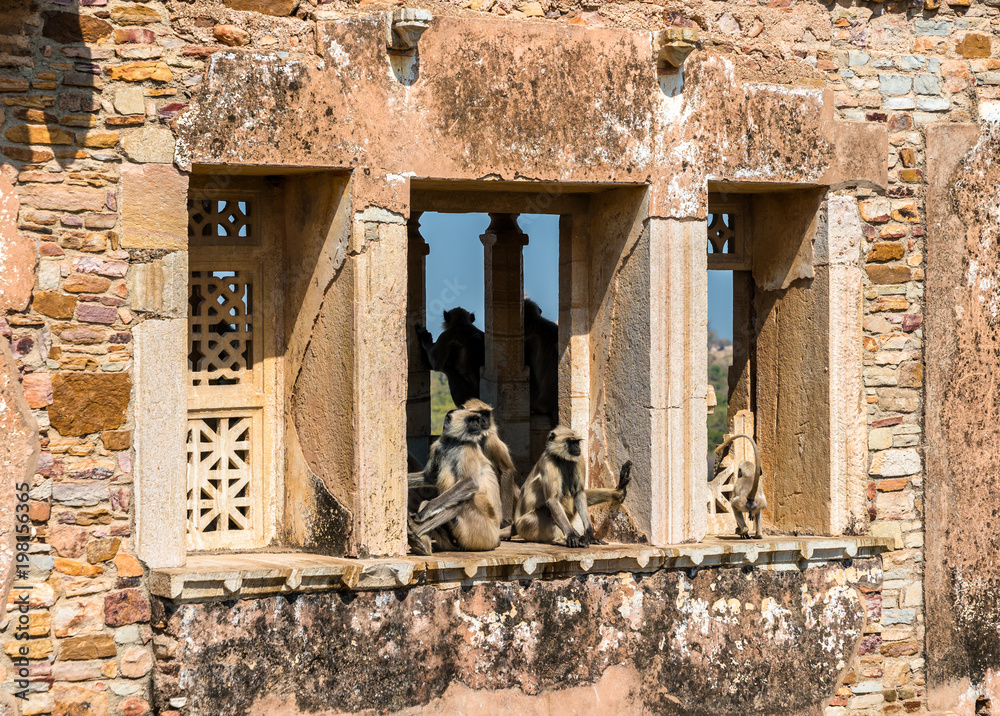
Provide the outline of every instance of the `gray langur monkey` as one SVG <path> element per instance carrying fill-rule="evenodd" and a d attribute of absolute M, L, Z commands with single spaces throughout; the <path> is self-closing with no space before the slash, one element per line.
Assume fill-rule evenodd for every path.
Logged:
<path fill-rule="evenodd" d="M 421 323 L 414 326 L 420 344 L 433 370 L 445 373 L 448 381 L 450 394 L 455 405 L 460 406 L 470 399 L 480 397 L 480 374 L 485 362 L 485 337 L 483 332 L 474 325 L 475 315 L 460 307 L 443 312 L 443 331 L 435 342 Z"/>
<path fill-rule="evenodd" d="M 762 471 L 757 444 L 750 435 L 741 433 L 730 436 L 716 449 L 715 474 L 720 472 L 721 461 L 727 447 L 738 438 L 744 438 L 750 441 L 754 455 L 754 462 L 745 460 L 735 467 L 736 475 L 735 487 L 730 502 L 734 509 L 734 515 L 737 522 L 737 535 L 742 539 L 751 539 L 747 522 L 744 518 L 744 512 L 754 522 L 755 532 L 753 539 L 762 539 L 761 522 L 761 512 L 768 504 L 760 483 Z"/>
<path fill-rule="evenodd" d="M 475 411 L 456 409 L 447 413 L 441 437 L 434 444 L 433 458 L 436 468 L 435 486 L 439 495 L 421 505 L 415 516 L 408 517 L 408 538 L 413 551 L 423 554 L 430 554 L 434 546 L 472 551 L 494 550 L 500 543 L 500 491 L 496 475 L 481 446 L 482 436 L 489 424 Z"/>
<path fill-rule="evenodd" d="M 557 426 L 549 434 L 544 452 L 527 478 L 515 510 L 514 531 L 527 541 L 554 543 L 564 539 L 567 547 L 574 548 L 606 543 L 595 537 L 587 506 L 611 502 L 622 503 L 626 498 L 632 465 L 629 460 L 622 466 L 617 488 L 584 490 L 584 459 L 580 446 L 582 440 L 576 432 L 564 426 Z"/>
<path fill-rule="evenodd" d="M 483 421 L 484 428 L 480 443 L 485 455 L 490 462 L 499 481 L 502 508 L 501 513 L 501 528 L 507 528 L 512 524 L 514 508 L 520 496 L 520 481 L 518 472 L 513 463 L 508 447 L 500 437 L 491 406 L 476 398 L 466 401 L 461 408 L 478 413 Z M 411 496 L 411 506 L 414 500 L 430 499 L 433 495 L 428 497 L 427 488 L 436 484 L 440 462 L 438 458 L 438 445 L 440 441 L 435 441 L 430 447 L 427 464 L 422 470 L 414 471 L 411 461 L 408 476 L 408 486 Z M 504 529 L 503 538 L 510 539 L 510 529 Z"/>
<path fill-rule="evenodd" d="M 524 299 L 524 341 L 525 363 L 529 370 L 529 385 L 530 409 L 532 413 L 548 415 L 551 427 L 556 426 L 558 410 L 558 344 L 559 336 L 557 324 L 543 317 L 539 306 L 530 299 Z"/>
<path fill-rule="evenodd" d="M 512 525 L 514 509 L 520 495 L 519 475 L 513 463 L 508 447 L 500 437 L 491 406 L 474 397 L 463 404 L 461 408 L 478 413 L 484 422 L 485 429 L 482 436 L 481 445 L 499 480 L 501 503 L 501 528 Z"/>

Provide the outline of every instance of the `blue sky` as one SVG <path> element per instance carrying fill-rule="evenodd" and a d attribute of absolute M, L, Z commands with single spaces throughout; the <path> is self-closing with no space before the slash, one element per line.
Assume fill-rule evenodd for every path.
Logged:
<path fill-rule="evenodd" d="M 479 238 L 489 224 L 488 214 L 456 214 L 424 213 L 420 220 L 420 231 L 430 247 L 427 263 L 427 304 L 429 329 L 435 337 L 441 331 L 442 311 L 459 305 L 476 314 L 476 326 L 484 328 L 484 297 L 483 248 Z M 524 282 L 526 294 L 541 306 L 543 316 L 556 322 L 558 318 L 558 215 L 523 215 L 518 218 L 518 224 L 530 239 L 524 250 Z M 730 272 L 710 271 L 708 278 L 710 327 L 723 337 L 732 338 L 732 281 Z"/>

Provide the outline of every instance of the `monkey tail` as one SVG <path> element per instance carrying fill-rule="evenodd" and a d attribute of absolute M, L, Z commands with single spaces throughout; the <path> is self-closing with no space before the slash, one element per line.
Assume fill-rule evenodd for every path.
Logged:
<path fill-rule="evenodd" d="M 718 470 L 718 466 L 725 448 L 737 439 L 742 437 L 750 441 L 754 454 L 754 460 L 755 468 L 754 481 L 748 496 L 748 501 L 754 500 L 758 491 L 759 481 L 762 474 L 762 469 L 757 444 L 751 435 L 741 433 L 733 435 L 728 438 L 715 450 L 716 460 L 715 472 L 717 475 Z"/>

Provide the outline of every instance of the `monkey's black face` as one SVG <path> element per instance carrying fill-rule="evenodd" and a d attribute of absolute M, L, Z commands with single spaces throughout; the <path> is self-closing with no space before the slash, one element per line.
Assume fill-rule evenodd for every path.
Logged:
<path fill-rule="evenodd" d="M 566 440 L 567 450 L 570 455 L 574 457 L 578 457 L 581 455 L 580 440 L 569 439 Z"/>
<path fill-rule="evenodd" d="M 478 414 L 469 415 L 465 420 L 465 427 L 468 434 L 472 436 L 476 436 L 480 435 L 488 424 L 488 419 L 486 420 L 484 426 L 484 419 Z"/>

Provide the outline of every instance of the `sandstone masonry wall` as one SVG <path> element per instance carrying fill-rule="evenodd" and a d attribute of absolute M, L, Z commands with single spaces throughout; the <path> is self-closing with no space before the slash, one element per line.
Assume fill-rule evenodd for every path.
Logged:
<path fill-rule="evenodd" d="M 0 679 L 11 690 L 16 673 L 10 658 L 24 642 L 30 647 L 30 696 L 19 713 L 143 716 L 151 710 L 153 667 L 168 681 L 173 676 L 176 623 L 161 612 L 155 626 L 169 633 L 154 637 L 145 568 L 135 557 L 132 480 L 132 330 L 142 319 L 164 315 L 150 298 L 151 265 L 186 245 L 182 229 L 155 234 L 173 218 L 156 216 L 157 191 L 176 191 L 176 184 L 149 181 L 145 212 L 127 215 L 120 178 L 140 168 L 174 174 L 173 122 L 203 80 L 213 52 L 230 48 L 314 58 L 318 13 L 360 14 L 390 8 L 370 1 L 206 0 L 131 3 L 115 0 L 29 0 L 0 3 L 0 172 L 19 194 L 18 231 L 34 245 L 34 256 L 2 264 L 5 275 L 37 262 L 30 305 L 10 306 L 0 324 L 38 430 L 40 454 L 31 486 L 31 640 L 18 643 L 7 625 Z M 739 79 L 829 87 L 841 118 L 883 124 L 890 131 L 890 189 L 885 196 L 864 188 L 846 192 L 858 199 L 865 236 L 866 278 L 863 333 L 869 452 L 868 511 L 856 529 L 896 537 L 898 549 L 884 557 L 884 584 L 864 592 L 868 615 L 858 652 L 849 658 L 826 714 L 833 716 L 926 712 L 923 594 L 923 364 L 925 127 L 934 122 L 974 122 L 1000 115 L 1000 4 L 995 0 L 822 4 L 812 1 L 618 3 L 566 0 L 457 0 L 453 3 L 413 2 L 442 15 L 500 15 L 514 22 L 657 29 L 671 23 L 699 25 L 706 49 L 731 54 Z M 182 696 L 163 692 L 159 714 L 192 713 Z"/>

